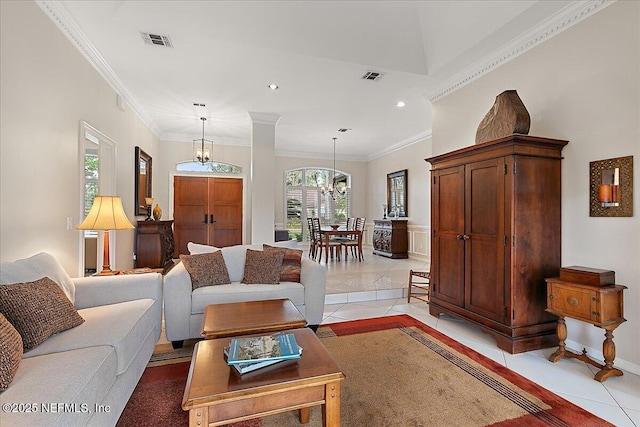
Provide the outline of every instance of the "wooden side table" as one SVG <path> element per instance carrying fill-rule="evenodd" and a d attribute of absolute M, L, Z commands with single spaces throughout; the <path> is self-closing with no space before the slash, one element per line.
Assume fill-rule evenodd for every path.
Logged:
<path fill-rule="evenodd" d="M 173 220 L 165 221 L 138 221 L 136 244 L 136 255 L 135 268 L 148 267 L 154 269 L 159 269 L 164 275 L 174 264 L 173 260 L 174 252 L 174 239 L 172 227 Z"/>
<path fill-rule="evenodd" d="M 307 324 L 306 320 L 292 302 L 288 299 L 278 299 L 276 300 L 264 300 L 233 303 L 212 304 L 205 307 L 201 334 L 206 340 L 224 337 L 253 334 L 265 334 L 280 331 L 287 329 L 304 328 Z"/>
<path fill-rule="evenodd" d="M 623 285 L 610 285 L 604 286 L 590 285 L 564 281 L 559 278 L 545 279 L 547 283 L 547 311 L 558 316 L 557 331 L 559 342 L 559 349 L 548 358 L 552 362 L 556 362 L 564 357 L 575 358 L 600 368 L 593 379 L 602 382 L 611 376 L 622 376 L 624 372 L 613 367 L 613 362 L 615 358 L 615 345 L 613 341 L 613 331 L 621 324 L 626 321 L 623 316 L 623 290 L 628 288 Z M 565 316 L 590 323 L 605 330 L 605 339 L 603 343 L 604 366 L 588 357 L 585 348 L 581 354 L 576 354 L 565 348 L 565 341 L 567 337 L 567 332 Z"/>

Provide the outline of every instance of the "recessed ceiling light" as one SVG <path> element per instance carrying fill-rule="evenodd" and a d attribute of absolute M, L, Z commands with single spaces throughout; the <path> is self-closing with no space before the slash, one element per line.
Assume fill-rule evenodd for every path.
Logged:
<path fill-rule="evenodd" d="M 406 105 L 404 101 L 398 101 L 396 104 L 397 107 L 401 108 L 405 106 Z"/>
<path fill-rule="evenodd" d="M 276 90 L 280 87 L 278 85 L 274 84 L 270 84 L 268 87 L 272 90 Z"/>

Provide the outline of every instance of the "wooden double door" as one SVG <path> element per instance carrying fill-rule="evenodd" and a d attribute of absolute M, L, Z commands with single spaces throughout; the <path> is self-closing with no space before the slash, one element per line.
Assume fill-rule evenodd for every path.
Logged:
<path fill-rule="evenodd" d="M 219 247 L 231 246 L 242 243 L 243 189 L 243 179 L 231 178 L 215 178 L 175 176 L 174 181 L 174 227 L 176 255 L 188 254 L 187 243 L 191 242 Z"/>
<path fill-rule="evenodd" d="M 432 315 L 447 314 L 466 319 L 494 337 L 499 347 L 512 354 L 556 345 L 555 317 L 546 312 L 546 289 L 545 278 L 557 276 L 560 267 L 561 243 L 561 151 L 566 141 L 519 135 L 514 135 L 426 159 L 432 164 L 431 201 L 432 242 L 430 311 Z"/>

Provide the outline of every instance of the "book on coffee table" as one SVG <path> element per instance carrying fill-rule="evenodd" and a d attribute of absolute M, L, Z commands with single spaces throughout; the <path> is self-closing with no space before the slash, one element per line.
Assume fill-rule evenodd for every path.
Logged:
<path fill-rule="evenodd" d="M 286 359 L 284 360 L 268 360 L 257 362 L 253 362 L 234 364 L 232 365 L 239 374 L 244 374 L 255 371 L 259 369 L 274 365 L 282 362 L 294 360 L 296 359 Z M 228 360 L 229 350 L 229 346 L 224 348 L 224 354 Z M 301 354 L 303 348 L 299 347 L 300 353 Z"/>
<path fill-rule="evenodd" d="M 276 334 L 253 337 L 248 337 L 232 338 L 230 342 L 227 363 L 230 365 L 252 363 L 267 361 L 277 361 L 295 359 L 300 358 L 301 351 L 296 341 L 295 337 L 292 333 L 284 334 Z"/>

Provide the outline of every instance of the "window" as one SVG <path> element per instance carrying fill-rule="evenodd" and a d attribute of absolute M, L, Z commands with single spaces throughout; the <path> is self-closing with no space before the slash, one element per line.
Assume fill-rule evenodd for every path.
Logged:
<path fill-rule="evenodd" d="M 241 174 L 242 168 L 239 166 L 227 163 L 219 162 L 208 162 L 203 165 L 202 163 L 195 161 L 186 161 L 184 162 L 177 163 L 176 168 L 177 171 L 204 172 L 210 172 Z"/>
<path fill-rule="evenodd" d="M 336 171 L 336 182 L 340 188 L 344 185 L 346 189 L 344 195 L 337 194 L 335 200 L 328 194 L 322 195 L 322 188 L 327 188 L 332 181 L 333 170 L 314 168 L 304 168 L 285 172 L 285 209 L 286 227 L 289 232 L 289 237 L 301 241 L 308 241 L 307 218 L 319 217 L 322 225 L 345 223 L 350 214 L 350 175 Z"/>
<path fill-rule="evenodd" d="M 84 185 L 85 183 L 84 194 L 84 214 L 83 219 L 87 216 L 92 206 L 94 198 L 98 194 L 99 176 L 99 141 L 87 135 L 85 153 L 85 161 L 84 166 L 85 176 Z M 97 232 L 94 230 L 84 230 L 85 237 L 97 237 Z"/>

